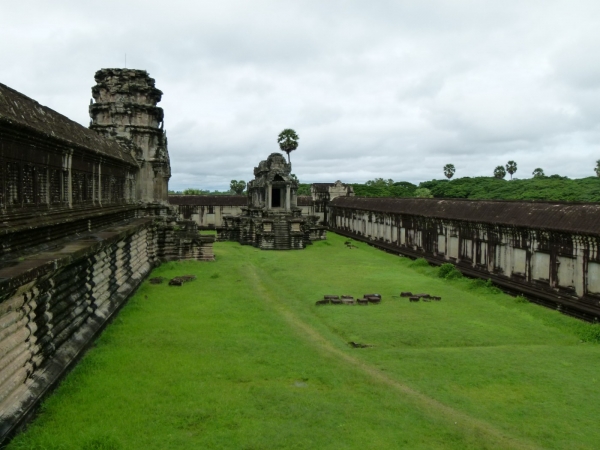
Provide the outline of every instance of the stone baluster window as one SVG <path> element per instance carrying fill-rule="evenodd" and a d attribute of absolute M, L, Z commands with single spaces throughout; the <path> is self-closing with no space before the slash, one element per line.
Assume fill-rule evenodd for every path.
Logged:
<path fill-rule="evenodd" d="M 16 205 L 20 203 L 21 180 L 20 173 L 20 168 L 18 163 L 11 162 L 7 164 L 7 205 Z"/>
<path fill-rule="evenodd" d="M 35 166 L 29 164 L 23 164 L 22 189 L 22 201 L 23 205 L 33 205 L 35 201 L 34 194 Z"/>
<path fill-rule="evenodd" d="M 48 168 L 44 166 L 45 167 L 38 167 L 35 174 L 36 180 L 36 196 L 35 200 L 36 204 L 40 205 L 44 205 L 48 203 Z"/>
<path fill-rule="evenodd" d="M 0 208 L 5 208 L 6 204 L 5 196 L 6 196 L 5 192 L 6 186 L 6 165 L 4 161 L 0 160 Z"/>
<path fill-rule="evenodd" d="M 57 204 L 61 202 L 61 170 L 57 169 L 49 169 L 49 196 L 51 204 Z"/>

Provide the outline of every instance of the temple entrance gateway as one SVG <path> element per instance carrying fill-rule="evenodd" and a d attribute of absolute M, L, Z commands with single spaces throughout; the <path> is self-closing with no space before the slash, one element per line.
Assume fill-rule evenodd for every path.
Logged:
<path fill-rule="evenodd" d="M 272 190 L 272 202 L 271 207 L 274 208 L 280 208 L 281 206 L 281 189 L 277 187 L 273 187 Z"/>

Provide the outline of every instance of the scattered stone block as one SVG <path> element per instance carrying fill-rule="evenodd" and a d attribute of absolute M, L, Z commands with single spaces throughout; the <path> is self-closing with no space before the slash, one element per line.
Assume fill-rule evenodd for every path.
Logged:
<path fill-rule="evenodd" d="M 418 302 L 420 301 L 420 297 L 418 296 L 411 296 L 410 298 L 409 296 L 409 301 L 412 302 Z"/>
<path fill-rule="evenodd" d="M 373 347 L 373 345 L 359 343 L 353 342 L 355 341 L 350 341 L 349 344 L 351 346 L 354 348 L 366 348 Z"/>
<path fill-rule="evenodd" d="M 401 292 L 400 295 L 402 297 L 411 297 L 413 295 L 412 292 Z"/>
<path fill-rule="evenodd" d="M 188 282 L 191 281 L 196 280 L 197 277 L 194 275 L 184 275 L 178 278 L 182 279 L 184 282 Z"/>
<path fill-rule="evenodd" d="M 150 284 L 160 284 L 166 279 L 163 277 L 154 277 L 149 280 Z"/>

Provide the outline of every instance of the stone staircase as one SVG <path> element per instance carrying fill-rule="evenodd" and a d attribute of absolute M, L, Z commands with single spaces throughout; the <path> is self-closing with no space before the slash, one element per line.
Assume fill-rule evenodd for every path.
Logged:
<path fill-rule="evenodd" d="M 280 250 L 286 250 L 290 249 L 290 238 L 289 223 L 285 220 L 274 221 L 273 226 L 274 238 L 273 249 Z"/>

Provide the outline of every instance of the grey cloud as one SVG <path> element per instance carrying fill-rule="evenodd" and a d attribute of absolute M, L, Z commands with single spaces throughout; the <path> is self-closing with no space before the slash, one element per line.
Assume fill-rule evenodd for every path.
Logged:
<path fill-rule="evenodd" d="M 417 182 L 441 177 L 444 163 L 456 164 L 458 176 L 490 175 L 495 166 L 513 158 L 520 164 L 517 176 L 526 177 L 540 164 L 547 172 L 577 177 L 593 175 L 592 166 L 599 157 L 600 89 L 600 64 L 594 54 L 600 43 L 600 7 L 596 1 L 544 1 L 468 2 L 426 1 L 421 2 L 307 1 L 300 2 L 254 1 L 108 1 L 92 5 L 71 1 L 13 3 L 0 14 L 1 81 L 87 126 L 87 110 L 94 73 L 98 68 L 123 66 L 126 52 L 129 67 L 147 69 L 164 92 L 165 125 L 168 131 L 173 176 L 171 187 L 227 188 L 230 179 L 251 179 L 253 166 L 277 149 L 275 138 L 282 128 L 293 127 L 301 137 L 299 149 L 291 155 L 295 173 L 305 181 L 364 181 L 377 177 Z"/>

